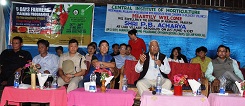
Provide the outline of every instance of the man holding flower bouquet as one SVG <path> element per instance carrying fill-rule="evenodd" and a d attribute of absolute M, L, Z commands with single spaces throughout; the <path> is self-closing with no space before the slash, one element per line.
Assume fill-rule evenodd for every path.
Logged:
<path fill-rule="evenodd" d="M 149 46 L 149 50 L 150 52 L 143 54 L 141 54 L 138 62 L 135 67 L 136 72 L 141 74 L 136 84 L 137 87 L 140 95 L 142 95 L 143 91 L 147 91 L 148 89 L 149 88 L 156 85 L 156 79 L 159 73 L 160 74 L 162 75 L 162 88 L 164 88 L 170 90 L 172 85 L 171 81 L 168 78 L 166 74 L 169 74 L 171 70 L 168 61 L 167 56 L 159 52 L 159 45 L 157 41 L 155 40 L 151 40 Z"/>

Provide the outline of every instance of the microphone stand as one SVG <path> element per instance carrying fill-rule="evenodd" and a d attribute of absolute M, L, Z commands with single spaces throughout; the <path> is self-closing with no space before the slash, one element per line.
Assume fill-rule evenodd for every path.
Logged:
<path fill-rule="evenodd" d="M 155 62 L 154 68 L 157 68 L 157 63 L 156 65 L 157 58 L 157 54 L 154 55 L 154 61 L 155 59 L 154 63 Z"/>

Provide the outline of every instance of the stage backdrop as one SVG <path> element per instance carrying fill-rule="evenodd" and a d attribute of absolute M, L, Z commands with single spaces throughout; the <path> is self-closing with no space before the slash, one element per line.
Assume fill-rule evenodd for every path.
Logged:
<path fill-rule="evenodd" d="M 17 35 L 22 37 L 24 41 L 24 45 L 36 45 L 36 43 L 39 39 L 43 39 L 48 40 L 51 44 L 51 46 L 63 45 L 67 45 L 67 43 L 71 38 L 78 39 L 80 46 L 84 46 L 88 45 L 91 41 L 92 29 L 93 21 L 93 17 L 94 3 L 48 3 L 34 4 L 22 3 L 14 2 L 13 4 L 10 31 L 10 38 Z"/>
<path fill-rule="evenodd" d="M 201 46 L 207 47 L 208 51 L 208 55 L 213 59 L 216 55 L 216 50 L 219 45 L 223 44 L 231 48 L 231 57 L 241 62 L 241 66 L 245 65 L 245 48 L 244 50 L 245 44 L 244 42 L 245 38 L 245 26 L 244 28 L 245 23 L 244 18 L 245 20 L 245 14 L 239 14 L 214 10 L 209 10 L 208 17 L 208 23 L 207 34 L 206 39 L 200 38 L 178 37 L 162 36 L 144 35 L 138 34 L 137 36 L 145 40 L 148 48 L 149 41 L 154 39 L 158 40 L 160 44 L 160 51 L 168 56 L 170 55 L 172 48 L 178 46 L 182 48 L 182 53 L 186 55 L 189 60 L 195 56 L 195 49 Z M 104 39 L 110 43 L 110 46 L 114 43 L 127 43 L 129 39 L 127 34 L 121 34 L 117 33 L 105 32 L 105 25 L 107 6 L 95 6 L 94 13 L 93 41 L 98 42 Z M 36 56 L 38 53 L 37 47 L 25 46 L 22 48 L 31 52 L 32 56 Z M 9 21 L 9 9 L 5 9 L 5 22 L 8 23 Z M 88 51 L 84 48 L 80 48 L 80 52 L 84 53 L 84 52 Z M 55 53 L 54 48 L 51 47 L 49 51 L 52 53 Z M 196 29 L 201 29 L 202 27 L 197 26 Z M 110 53 L 112 52 L 111 46 L 110 51 Z M 12 48 L 9 45 L 8 48 Z M 67 48 L 64 49 L 67 51 Z M 145 5 L 150 6 L 152 5 Z M 146 6 L 142 5 L 140 6 Z"/>

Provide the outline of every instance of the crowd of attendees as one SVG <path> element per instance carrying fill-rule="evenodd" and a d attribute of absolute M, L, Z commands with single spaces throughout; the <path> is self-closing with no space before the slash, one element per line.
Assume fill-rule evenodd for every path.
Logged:
<path fill-rule="evenodd" d="M 18 36 L 12 38 L 12 49 L 7 49 L 2 52 L 0 56 L 1 73 L 0 74 L 0 84 L 4 86 L 12 86 L 14 81 L 14 72 L 21 72 L 21 80 L 25 83 L 30 84 L 30 75 L 24 73 L 30 70 L 25 66 L 30 60 L 38 66 L 40 67 L 39 72 L 55 75 L 56 73 L 59 76 L 57 81 L 59 86 L 68 84 L 67 93 L 79 87 L 84 87 L 84 82 L 90 82 L 90 76 L 96 69 L 101 68 L 109 70 L 113 73 L 115 73 L 115 68 L 120 69 L 124 66 L 125 60 L 133 60 L 138 61 L 135 67 L 136 72 L 140 73 L 140 77 L 136 84 L 140 95 L 146 90 L 156 83 L 156 79 L 159 74 L 162 76 L 162 87 L 166 89 L 170 89 L 172 85 L 171 81 L 167 77 L 171 70 L 168 62 L 184 63 L 188 63 L 187 57 L 181 53 L 181 47 L 174 47 L 169 57 L 159 52 L 160 48 L 157 40 L 153 40 L 149 42 L 149 49 L 147 52 L 145 43 L 143 39 L 137 37 L 137 30 L 133 29 L 128 32 L 129 39 L 128 44 L 123 43 L 119 44 L 116 43 L 111 46 L 113 51 L 110 55 L 108 52 L 110 45 L 106 40 L 101 40 L 98 45 L 98 48 L 96 42 L 92 42 L 87 45 L 87 54 L 85 55 L 78 53 L 78 42 L 75 38 L 68 41 L 68 52 L 63 54 L 63 46 L 55 47 L 56 55 L 48 52 L 49 46 L 49 41 L 42 39 L 38 40 L 37 45 L 39 54 L 33 58 L 29 52 L 21 49 L 23 42 L 22 38 Z M 227 80 L 227 86 L 230 86 L 234 92 L 239 92 L 234 83 L 236 81 L 240 82 L 244 79 L 238 65 L 237 61 L 230 57 L 230 48 L 223 45 L 220 45 L 217 49 L 217 58 L 212 59 L 206 56 L 208 49 L 203 46 L 196 48 L 196 57 L 193 57 L 189 62 L 190 63 L 199 63 L 202 71 L 202 77 L 206 77 L 211 83 L 213 92 L 218 92 L 219 83 L 220 83 L 219 79 L 224 76 Z M 102 74 L 96 72 L 96 84 L 101 85 L 100 79 Z M 115 88 L 119 89 L 119 84 L 115 83 Z M 119 77 L 117 77 L 115 82 L 119 81 Z"/>

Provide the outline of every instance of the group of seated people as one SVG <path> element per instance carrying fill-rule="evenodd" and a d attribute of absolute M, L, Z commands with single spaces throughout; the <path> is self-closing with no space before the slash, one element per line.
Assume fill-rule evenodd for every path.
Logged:
<path fill-rule="evenodd" d="M 231 89 L 234 93 L 238 93 L 239 92 L 237 87 L 236 86 L 235 81 L 242 82 L 244 79 L 243 75 L 236 60 L 232 59 L 230 56 L 230 48 L 226 46 L 222 45 L 220 45 L 217 49 L 217 57 L 214 59 L 212 59 L 206 56 L 207 52 L 207 48 L 203 46 L 200 47 L 196 49 L 196 57 L 192 58 L 190 61 L 190 63 L 199 63 L 201 67 L 202 73 L 202 75 L 200 76 L 207 78 L 211 83 L 211 92 L 219 92 L 219 89 L 220 79 L 224 77 L 227 81 L 226 84 L 226 88 L 227 88 Z M 185 56 L 183 56 L 178 48 L 179 47 L 177 47 L 173 49 L 169 59 L 168 58 L 169 62 L 186 63 L 188 62 L 184 62 L 185 58 Z"/>
<path fill-rule="evenodd" d="M 124 43 L 119 45 L 115 43 L 112 47 L 114 52 L 111 54 L 107 54 L 109 49 L 109 43 L 105 40 L 101 40 L 98 45 L 99 53 L 96 52 L 97 46 L 95 42 L 90 43 L 87 47 L 88 53 L 84 56 L 77 52 L 78 48 L 78 41 L 74 39 L 69 40 L 67 53 L 62 53 L 63 49 L 62 47 L 58 47 L 55 51 L 60 50 L 60 54 L 61 55 L 57 56 L 48 52 L 49 46 L 49 41 L 42 39 L 37 42 L 39 54 L 32 59 L 31 54 L 27 51 L 21 49 L 23 42 L 22 38 L 18 36 L 12 38 L 12 49 L 7 49 L 2 52 L 0 56 L 1 73 L 0 74 L 0 84 L 3 85 L 9 86 L 13 85 L 14 79 L 14 73 L 17 72 L 28 71 L 28 68 L 24 66 L 29 60 L 33 60 L 31 61 L 42 68 L 38 71 L 42 73 L 53 74 L 51 75 L 58 74 L 59 77 L 57 81 L 59 86 L 62 86 L 68 83 L 67 92 L 69 92 L 79 87 L 84 87 L 84 82 L 90 82 L 90 76 L 96 69 L 101 68 L 109 70 L 113 73 L 115 73 L 114 67 L 120 69 L 123 67 L 125 60 L 134 60 L 138 61 L 135 67 L 135 71 L 141 74 L 136 84 L 140 95 L 149 88 L 156 83 L 156 79 L 158 74 L 162 74 L 162 87 L 166 89 L 171 89 L 172 84 L 170 80 L 168 79 L 167 74 L 169 74 L 171 70 L 169 62 L 186 63 L 188 62 L 185 56 L 181 52 L 181 48 L 179 47 L 173 48 L 170 58 L 167 58 L 167 56 L 159 52 L 160 48 L 157 40 L 151 40 L 149 43 L 149 52 L 145 52 L 145 50 L 142 50 L 138 57 L 134 57 L 130 52 L 132 48 L 128 45 Z M 210 81 L 213 88 L 211 89 L 215 92 L 218 92 L 220 79 L 218 78 L 225 77 L 227 81 L 227 85 L 237 94 L 238 90 L 234 82 L 236 81 L 240 82 L 244 79 L 236 61 L 230 57 L 230 49 L 224 45 L 220 45 L 217 49 L 217 58 L 213 59 L 213 60 L 206 56 L 207 51 L 206 47 L 202 46 L 196 49 L 196 57 L 191 59 L 190 63 L 200 63 L 202 72 L 202 77 L 206 77 Z M 101 80 L 101 76 L 99 73 L 96 73 L 97 78 L 96 83 L 101 86 L 100 78 Z M 28 78 L 26 78 L 27 81 L 23 80 L 24 82 L 28 82 Z"/>

